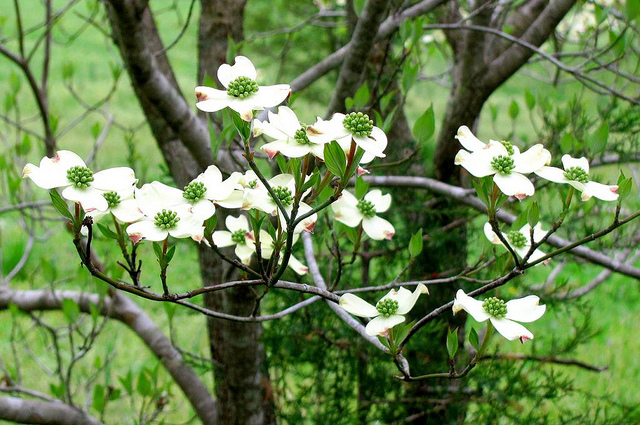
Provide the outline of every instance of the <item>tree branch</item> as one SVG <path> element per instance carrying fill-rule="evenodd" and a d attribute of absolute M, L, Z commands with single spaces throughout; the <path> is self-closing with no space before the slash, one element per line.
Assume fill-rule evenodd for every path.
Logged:
<path fill-rule="evenodd" d="M 49 425 L 102 425 L 102 422 L 92 417 L 85 412 L 60 402 L 51 401 L 28 400 L 15 397 L 0 397 L 0 418 L 17 423 L 23 423 Z"/>

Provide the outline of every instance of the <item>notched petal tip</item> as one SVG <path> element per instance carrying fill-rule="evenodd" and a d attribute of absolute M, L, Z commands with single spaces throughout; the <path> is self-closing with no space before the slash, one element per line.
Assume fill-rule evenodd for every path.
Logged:
<path fill-rule="evenodd" d="M 529 336 L 524 335 L 519 337 L 521 343 L 523 344 L 527 341 L 534 338 L 532 337 L 534 336 L 529 337 Z"/>
<path fill-rule="evenodd" d="M 135 244 L 137 244 L 142 240 L 144 239 L 142 234 L 140 233 L 133 233 L 128 235 L 131 241 Z"/>

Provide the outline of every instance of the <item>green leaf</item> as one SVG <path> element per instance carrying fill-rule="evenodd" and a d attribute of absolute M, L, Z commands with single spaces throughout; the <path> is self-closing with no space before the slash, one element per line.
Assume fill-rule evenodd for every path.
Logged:
<path fill-rule="evenodd" d="M 160 303 L 163 305 L 164 309 L 170 323 L 172 321 L 174 316 L 177 309 L 177 304 L 171 303 Z"/>
<path fill-rule="evenodd" d="M 391 349 L 390 344 L 390 343 L 387 337 L 379 336 L 378 335 L 378 339 L 386 348 Z"/>
<path fill-rule="evenodd" d="M 640 1 L 636 0 L 627 0 L 625 3 L 625 7 L 624 12 L 625 16 L 628 21 L 632 21 L 636 19 L 640 16 Z"/>
<path fill-rule="evenodd" d="M 152 391 L 150 379 L 147 376 L 146 370 L 142 370 L 138 375 L 138 377 L 136 389 L 138 393 L 142 396 L 150 396 Z"/>
<path fill-rule="evenodd" d="M 118 377 L 118 380 L 129 395 L 132 395 L 133 391 L 133 379 L 132 372 L 130 369 L 124 377 Z"/>
<path fill-rule="evenodd" d="M 403 67 L 402 82 L 402 87 L 405 94 L 409 91 L 416 81 L 418 76 L 419 71 L 419 67 L 417 64 L 413 64 L 408 60 Z"/>
<path fill-rule="evenodd" d="M 233 123 L 236 130 L 241 137 L 245 141 L 249 141 L 251 134 L 251 123 L 244 121 L 238 113 L 230 110 L 229 112 L 232 118 Z"/>
<path fill-rule="evenodd" d="M 394 340 L 395 344 L 398 345 L 402 343 L 406 338 L 409 332 L 415 323 L 415 321 L 411 321 L 413 322 L 399 324 L 393 328 L 393 332 Z"/>
<path fill-rule="evenodd" d="M 565 133 L 560 140 L 560 147 L 562 151 L 567 152 L 573 151 L 575 147 L 576 147 L 578 142 L 576 138 L 574 137 L 572 133 Z"/>
<path fill-rule="evenodd" d="M 344 176 L 346 167 L 346 156 L 343 150 L 340 146 L 335 140 L 330 143 L 324 145 L 324 153 L 325 163 L 329 171 L 336 176 L 341 178 Z"/>
<path fill-rule="evenodd" d="M 490 202 L 488 192 L 483 180 L 479 180 L 473 179 L 472 181 L 472 185 L 473 185 L 475 189 L 479 199 L 486 205 L 488 206 Z"/>
<path fill-rule="evenodd" d="M 535 98 L 531 92 L 527 89 L 525 89 L 525 100 L 527 107 L 529 110 L 533 110 L 535 108 L 536 102 Z"/>
<path fill-rule="evenodd" d="M 275 158 L 276 158 L 276 161 L 281 173 L 287 173 L 287 162 L 283 155 L 277 154 Z"/>
<path fill-rule="evenodd" d="M 359 176 L 356 180 L 355 187 L 355 196 L 357 199 L 361 199 L 365 196 L 369 189 L 370 184 L 360 177 Z"/>
<path fill-rule="evenodd" d="M 435 127 L 435 120 L 433 108 L 431 104 L 424 113 L 418 118 L 413 127 L 413 131 L 412 131 L 414 138 L 418 144 L 423 144 L 427 142 L 431 138 L 434 133 Z"/>
<path fill-rule="evenodd" d="M 595 154 L 599 154 L 604 152 L 606 148 L 609 134 L 609 128 L 607 123 L 603 122 L 590 136 L 590 144 L 589 142 L 591 152 Z"/>
<path fill-rule="evenodd" d="M 152 244 L 154 252 L 159 262 L 160 261 L 161 261 L 163 256 L 162 249 L 162 245 L 158 242 L 153 242 L 153 244 Z"/>
<path fill-rule="evenodd" d="M 100 134 L 101 128 L 100 123 L 96 122 L 93 126 L 92 125 L 91 132 L 93 139 L 97 139 Z"/>
<path fill-rule="evenodd" d="M 498 114 L 498 107 L 495 105 L 491 105 L 489 106 L 490 110 L 490 113 L 492 122 L 494 122 L 497 120 Z"/>
<path fill-rule="evenodd" d="M 204 233 L 205 237 L 207 237 L 212 234 L 216 227 L 217 223 L 217 217 L 215 214 L 205 221 L 205 228 Z"/>
<path fill-rule="evenodd" d="M 309 189 L 309 188 L 313 187 L 318 183 L 320 179 L 320 175 L 318 170 L 316 169 L 311 176 L 302 186 L 301 190 L 303 193 Z"/>
<path fill-rule="evenodd" d="M 456 354 L 458 349 L 458 345 L 457 328 L 453 330 L 448 332 L 446 344 L 448 353 L 450 359 L 454 358 Z"/>
<path fill-rule="evenodd" d="M 78 304 L 73 300 L 68 298 L 62 299 L 62 310 L 64 315 L 68 322 L 75 323 L 78 318 L 80 314 L 80 310 Z"/>
<path fill-rule="evenodd" d="M 367 106 L 370 99 L 370 90 L 366 81 L 356 92 L 353 97 L 353 107 L 357 109 L 362 109 Z"/>
<path fill-rule="evenodd" d="M 617 184 L 618 186 L 618 190 L 619 198 L 618 202 L 620 202 L 630 194 L 632 187 L 632 179 L 626 177 L 621 170 L 620 173 Z"/>
<path fill-rule="evenodd" d="M 528 212 L 528 224 L 533 228 L 539 221 L 539 207 L 537 201 L 533 201 L 531 205 Z"/>
<path fill-rule="evenodd" d="M 68 80 L 72 78 L 74 73 L 74 67 L 73 63 L 69 62 L 65 62 L 62 66 L 62 76 L 63 80 Z"/>
<path fill-rule="evenodd" d="M 19 75 L 13 71 L 11 71 L 10 76 L 10 85 L 11 91 L 15 94 L 16 94 L 20 91 L 21 87 L 21 79 Z"/>
<path fill-rule="evenodd" d="M 106 404 L 105 394 L 104 387 L 97 383 L 94 387 L 92 401 L 92 406 L 97 412 L 102 412 Z"/>
<path fill-rule="evenodd" d="M 422 252 L 423 248 L 423 231 L 421 227 L 415 234 L 413 234 L 410 240 L 408 249 L 411 257 L 414 258 L 418 256 Z"/>
<path fill-rule="evenodd" d="M 175 253 L 176 248 L 175 244 L 174 246 L 171 246 L 167 251 L 165 258 L 165 264 L 168 265 L 172 259 Z"/>
<path fill-rule="evenodd" d="M 510 104 L 508 112 L 511 119 L 514 120 L 518 117 L 519 113 L 519 107 L 516 101 L 514 99 Z"/>
<path fill-rule="evenodd" d="M 469 333 L 469 343 L 477 350 L 475 351 L 479 350 L 479 337 L 477 331 L 472 327 Z"/>
<path fill-rule="evenodd" d="M 118 235 L 112 230 L 107 226 L 103 225 L 100 223 L 95 223 L 98 228 L 102 234 L 106 237 L 111 239 L 118 240 Z"/>
<path fill-rule="evenodd" d="M 32 147 L 30 135 L 26 134 L 25 134 L 21 142 L 18 146 L 19 146 L 18 153 L 20 155 L 27 155 L 31 150 L 31 145 Z"/>

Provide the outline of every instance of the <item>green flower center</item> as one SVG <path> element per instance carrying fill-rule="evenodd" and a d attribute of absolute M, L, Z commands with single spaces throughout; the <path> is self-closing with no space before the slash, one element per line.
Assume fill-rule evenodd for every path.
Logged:
<path fill-rule="evenodd" d="M 506 304 L 504 301 L 494 297 L 491 297 L 484 300 L 483 305 L 484 310 L 493 317 L 500 319 L 505 317 L 507 313 L 507 309 Z"/>
<path fill-rule="evenodd" d="M 514 160 L 508 156 L 500 155 L 493 158 L 491 162 L 491 167 L 501 174 L 507 175 L 511 174 L 511 172 L 515 167 Z"/>
<path fill-rule="evenodd" d="M 253 80 L 249 78 L 244 76 L 240 76 L 230 83 L 227 89 L 227 93 L 231 96 L 238 98 L 245 98 L 257 92 L 258 91 L 258 87 L 257 83 Z"/>
<path fill-rule="evenodd" d="M 304 125 L 298 130 L 297 130 L 294 136 L 295 141 L 299 144 L 303 145 L 307 145 L 311 143 L 307 135 L 306 128 Z"/>
<path fill-rule="evenodd" d="M 201 182 L 192 182 L 184 187 L 183 197 L 189 201 L 189 202 L 194 203 L 204 198 L 204 195 L 206 191 L 205 185 Z"/>
<path fill-rule="evenodd" d="M 84 189 L 89 187 L 91 182 L 94 180 L 93 173 L 89 168 L 81 166 L 74 166 L 67 170 L 67 178 L 72 182 L 74 186 Z"/>
<path fill-rule="evenodd" d="M 121 200 L 120 196 L 115 192 L 107 192 L 109 193 L 104 193 L 103 196 L 106 200 L 108 204 L 109 209 L 117 207 L 120 204 Z"/>
<path fill-rule="evenodd" d="M 585 184 L 589 182 L 589 174 L 581 167 L 571 167 L 566 169 L 563 176 L 569 180 L 577 181 L 581 183 Z"/>
<path fill-rule="evenodd" d="M 369 116 L 360 112 L 354 112 L 349 114 L 344 118 L 343 123 L 344 127 L 352 133 L 357 136 L 369 136 L 373 128 L 373 121 L 369 117 Z"/>
<path fill-rule="evenodd" d="M 363 199 L 363 200 L 358 201 L 357 206 L 358 210 L 366 217 L 370 218 L 374 216 L 375 216 L 376 212 L 375 213 L 375 208 L 372 202 Z"/>
<path fill-rule="evenodd" d="M 277 197 L 279 199 L 283 206 L 288 206 L 292 204 L 294 200 L 292 194 L 292 192 L 286 187 L 280 186 L 278 186 L 273 188 L 273 190 Z"/>
<path fill-rule="evenodd" d="M 505 147 L 509 155 L 513 155 L 514 154 L 514 150 L 512 142 L 504 141 L 499 142 Z"/>
<path fill-rule="evenodd" d="M 388 317 L 394 314 L 398 311 L 398 301 L 389 298 L 381 300 L 377 303 L 376 308 L 379 313 L 384 316 Z"/>
<path fill-rule="evenodd" d="M 237 244 L 242 245 L 246 244 L 246 236 L 245 238 L 246 231 L 242 229 L 240 229 L 232 233 L 231 238 L 233 242 Z"/>
<path fill-rule="evenodd" d="M 258 183 L 258 181 L 254 179 L 254 180 L 251 181 L 247 183 L 247 186 L 252 189 L 255 189 Z"/>
<path fill-rule="evenodd" d="M 527 238 L 521 232 L 517 231 L 511 231 L 507 234 L 507 238 L 511 245 L 512 246 L 518 248 L 522 248 L 526 246 L 527 242 Z"/>
<path fill-rule="evenodd" d="M 154 218 L 154 222 L 156 226 L 162 229 L 167 230 L 176 227 L 178 222 L 181 220 L 177 217 L 177 213 L 171 210 L 167 210 L 163 209 L 162 211 L 157 213 Z"/>

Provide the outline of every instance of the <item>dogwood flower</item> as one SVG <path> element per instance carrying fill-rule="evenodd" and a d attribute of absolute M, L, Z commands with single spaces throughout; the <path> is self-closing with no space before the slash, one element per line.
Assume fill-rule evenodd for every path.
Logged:
<path fill-rule="evenodd" d="M 461 289 L 457 291 L 453 306 L 453 313 L 455 314 L 461 310 L 465 310 L 469 314 L 478 322 L 483 322 L 489 319 L 497 331 L 508 340 L 520 339 L 522 343 L 533 338 L 533 334 L 524 327 L 515 321 L 528 323 L 537 320 L 543 315 L 546 310 L 546 305 L 539 305 L 539 297 L 532 295 L 526 297 L 505 302 L 494 297 L 488 298 L 483 301 L 477 300 L 469 296 Z"/>
<path fill-rule="evenodd" d="M 243 120 L 250 121 L 253 117 L 253 111 L 276 106 L 285 100 L 290 95 L 290 85 L 284 84 L 269 86 L 259 86 L 256 82 L 257 72 L 251 61 L 243 56 L 236 56 L 234 65 L 224 64 L 220 66 L 217 72 L 218 79 L 227 90 L 220 90 L 205 86 L 196 86 L 195 93 L 198 101 L 196 107 L 205 112 L 214 112 L 228 107 L 239 113 Z"/>
<path fill-rule="evenodd" d="M 351 314 L 361 317 L 372 318 L 366 326 L 365 330 L 368 335 L 385 335 L 389 329 L 405 321 L 404 315 L 408 313 L 414 306 L 420 294 L 429 294 L 428 290 L 425 285 L 419 284 L 416 288 L 413 293 L 405 288 L 392 289 L 374 306 L 354 294 L 349 293 L 345 294 L 340 297 L 339 305 Z"/>
<path fill-rule="evenodd" d="M 466 126 L 461 126 L 458 130 L 456 137 L 465 149 L 460 150 L 455 157 L 455 164 L 463 166 L 467 171 L 476 177 L 482 177 L 493 175 L 493 180 L 502 192 L 509 196 L 514 196 L 521 200 L 528 196 L 533 195 L 535 188 L 529 179 L 524 176 L 538 170 L 548 164 L 551 158 L 550 152 L 540 144 L 535 145 L 521 154 L 518 147 L 506 141 L 500 142 L 492 140 L 487 144 L 482 143 Z"/>
<path fill-rule="evenodd" d="M 108 203 L 103 194 L 109 192 L 127 190 L 133 187 L 137 181 L 133 170 L 127 167 L 112 168 L 93 173 L 79 156 L 71 151 L 61 150 L 52 158 L 44 157 L 41 161 L 39 167 L 29 163 L 23 168 L 23 178 L 29 178 L 38 186 L 45 189 L 63 188 L 61 194 L 63 198 L 80 204 L 85 212 L 96 211 L 105 211 L 108 207 Z"/>
<path fill-rule="evenodd" d="M 286 223 L 283 216 L 276 203 L 269 193 L 264 185 L 254 185 L 254 188 L 245 190 L 245 200 L 243 205 L 243 209 L 248 209 L 255 208 L 271 215 L 279 215 L 282 226 L 286 228 Z M 281 174 L 271 178 L 268 182 L 282 205 L 289 216 L 292 212 L 295 192 L 295 180 L 292 174 Z M 294 229 L 294 233 L 299 233 L 303 231 L 312 232 L 315 226 L 317 219 L 317 214 L 314 213 L 299 223 Z M 310 206 L 304 202 L 300 202 L 297 216 L 300 216 L 312 210 Z"/>
<path fill-rule="evenodd" d="M 134 192 L 135 188 L 133 186 L 124 190 L 107 192 L 103 194 L 104 198 L 107 200 L 108 208 L 104 211 L 93 211 L 86 215 L 91 215 L 94 221 L 99 221 L 104 215 L 113 214 L 116 219 L 122 223 L 132 223 L 141 219 L 144 215 L 138 206 L 138 202 L 134 197 Z"/>
<path fill-rule="evenodd" d="M 143 239 L 154 241 L 162 241 L 170 235 L 177 238 L 183 238 L 190 237 L 198 242 L 202 240 L 204 230 L 202 218 L 192 214 L 192 206 L 186 203 L 181 190 L 164 185 L 156 181 L 137 189 L 135 194 L 139 209 L 145 214 L 141 220 L 128 226 L 126 230 L 132 240 L 136 243 Z"/>
<path fill-rule="evenodd" d="M 307 134 L 307 130 L 306 126 L 302 125 L 293 111 L 289 108 L 285 106 L 280 106 L 277 114 L 268 111 L 268 121 L 254 120 L 253 131 L 255 137 L 263 134 L 276 140 L 266 144 L 261 147 L 271 159 L 279 153 L 287 157 L 296 158 L 302 157 L 310 153 L 318 158 L 323 159 L 324 143 L 316 138 L 309 138 Z"/>
<path fill-rule="evenodd" d="M 376 215 L 376 213 L 382 213 L 389 209 L 391 202 L 391 197 L 389 194 L 383 195 L 380 190 L 376 189 L 366 194 L 362 200 L 359 200 L 346 190 L 342 192 L 341 198 L 332 204 L 335 219 L 350 227 L 356 227 L 362 223 L 363 230 L 373 240 L 391 239 L 395 233 L 393 225 L 386 220 Z"/>
<path fill-rule="evenodd" d="M 366 152 L 359 163 L 367 163 L 372 161 L 376 157 L 385 157 L 384 151 L 388 143 L 387 138 L 383 130 L 373 125 L 373 121 L 367 115 L 360 112 L 354 112 L 347 115 L 337 113 L 328 121 L 318 118 L 317 122 L 308 127 L 308 131 L 309 139 L 317 143 L 326 143 L 336 140 L 345 152 L 349 152 L 352 140 Z"/>
<path fill-rule="evenodd" d="M 502 233 L 503 237 L 508 241 L 512 249 L 522 258 L 528 253 L 531 246 L 530 225 L 526 223 L 519 231 L 514 230 L 507 233 Z M 505 246 L 504 245 L 496 233 L 492 229 L 490 223 L 485 223 L 484 228 L 485 237 L 494 244 Z M 537 223 L 533 229 L 533 238 L 535 242 L 539 242 L 546 235 L 546 231 L 542 230 L 541 224 Z M 545 255 L 545 253 L 538 249 L 535 249 L 529 258 L 528 262 L 533 262 Z M 548 260 L 542 263 L 546 264 Z"/>
<path fill-rule="evenodd" d="M 617 200 L 619 195 L 617 193 L 618 185 L 607 185 L 589 180 L 589 163 L 587 159 L 583 157 L 579 158 L 574 158 L 566 153 L 562 158 L 564 170 L 554 167 L 546 166 L 536 171 L 537 175 L 553 182 L 560 183 L 567 183 L 582 193 L 581 200 L 586 201 L 593 197 L 607 201 L 613 201 Z"/>
<path fill-rule="evenodd" d="M 225 224 L 228 230 L 215 231 L 212 235 L 213 242 L 220 248 L 227 247 L 235 245 L 235 254 L 240 259 L 243 264 L 249 264 L 252 256 L 256 251 L 256 240 L 254 232 L 250 228 L 249 224 L 246 218 L 242 215 L 237 217 L 229 216 L 225 219 Z M 260 242 L 262 258 L 269 259 L 273 253 L 274 249 L 274 243 L 273 239 L 268 232 L 260 229 Z M 298 274 L 302 275 L 307 273 L 308 268 L 292 255 L 289 258 L 288 266 Z M 282 257 L 280 257 L 280 262 L 282 261 Z"/>

